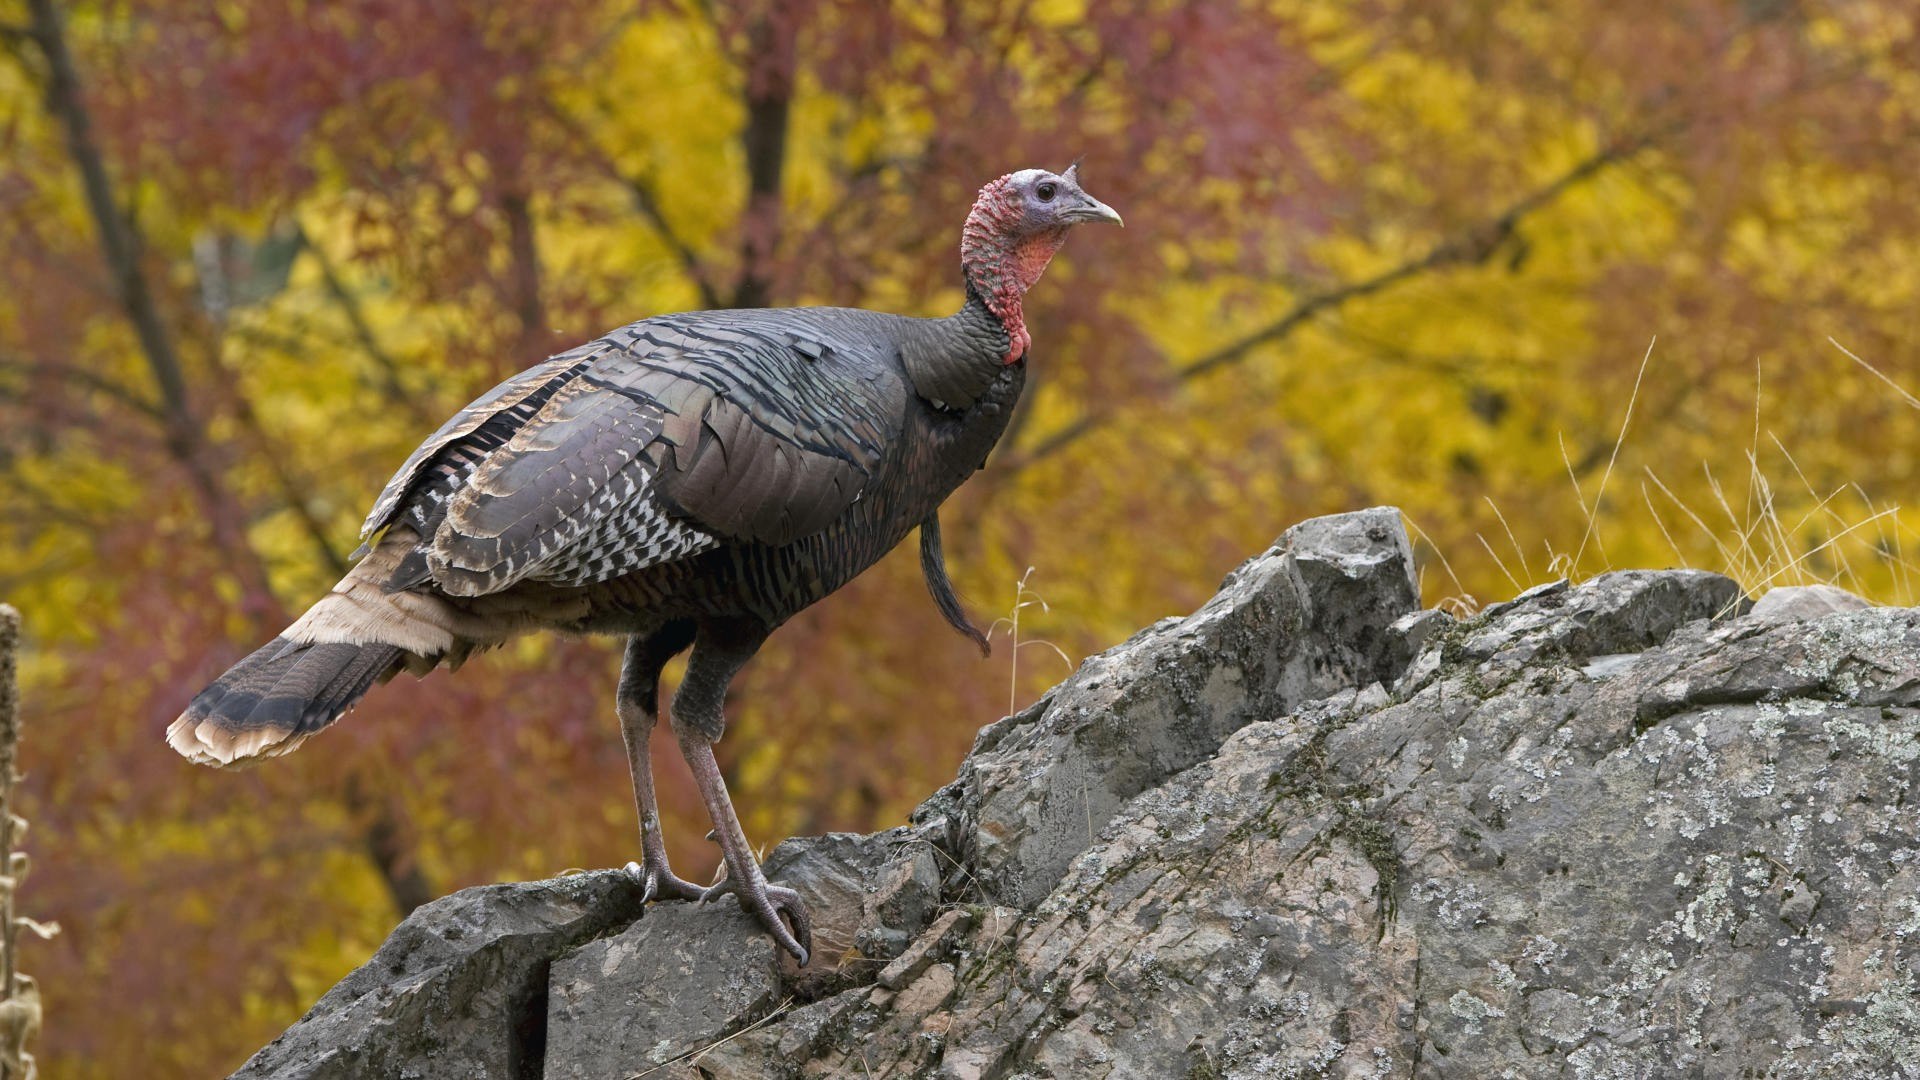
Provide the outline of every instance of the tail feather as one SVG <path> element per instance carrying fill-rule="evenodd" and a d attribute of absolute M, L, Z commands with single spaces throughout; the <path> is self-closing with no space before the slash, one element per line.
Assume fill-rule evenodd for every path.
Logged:
<path fill-rule="evenodd" d="M 578 590 L 529 590 L 455 602 L 432 593 L 390 587 L 419 541 L 412 529 L 395 528 L 331 590 L 274 640 L 247 656 L 197 696 L 167 730 L 168 743 L 193 762 L 219 767 L 249 759 L 287 754 L 354 704 L 377 681 L 403 669 L 421 675 L 441 664 L 456 666 L 474 651 L 494 646 L 520 631 L 576 620 L 589 613 L 588 599 Z"/>
<path fill-rule="evenodd" d="M 392 645 L 337 642 L 297 643 L 282 635 L 249 655 L 200 693 L 166 731 L 172 748 L 196 763 L 222 767 L 250 758 L 277 756 L 290 752 L 314 733 L 331 723 L 401 662 L 403 650 Z"/>

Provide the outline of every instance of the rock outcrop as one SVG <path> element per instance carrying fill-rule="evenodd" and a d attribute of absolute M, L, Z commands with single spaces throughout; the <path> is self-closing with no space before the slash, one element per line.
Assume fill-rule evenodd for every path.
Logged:
<path fill-rule="evenodd" d="M 1823 592 L 1752 606 L 1731 580 L 1700 572 L 1627 572 L 1541 587 L 1464 622 L 1417 608 L 1409 549 L 1396 512 L 1377 509 L 1304 523 L 1243 568 L 1194 616 L 1162 622 L 1095 658 L 1030 709 L 984 728 L 958 777 L 894 831 L 788 840 L 766 869 L 806 895 L 819 923 L 814 964 L 797 971 L 733 904 L 637 906 L 637 888 L 613 871 L 464 891 L 418 910 L 371 960 L 235 1075 L 243 1077 L 1267 1077 L 1920 1077 L 1920 683 L 1920 610 L 1869 608 Z"/>

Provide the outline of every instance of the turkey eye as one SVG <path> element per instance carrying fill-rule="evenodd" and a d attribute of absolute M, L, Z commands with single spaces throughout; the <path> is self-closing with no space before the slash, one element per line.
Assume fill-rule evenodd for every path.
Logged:
<path fill-rule="evenodd" d="M 1036 193 L 1043 202 L 1051 201 L 1055 196 L 1057 192 L 1057 186 L 1051 182 L 1044 182 L 1036 187 Z"/>

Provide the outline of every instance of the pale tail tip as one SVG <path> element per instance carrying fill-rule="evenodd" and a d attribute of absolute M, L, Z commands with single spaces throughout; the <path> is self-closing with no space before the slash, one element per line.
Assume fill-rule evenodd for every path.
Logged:
<path fill-rule="evenodd" d="M 226 768 L 250 763 L 254 760 L 284 755 L 298 748 L 312 732 L 296 734 L 280 728 L 259 728 L 245 732 L 230 732 L 209 721 L 198 721 L 183 715 L 169 726 L 166 735 L 168 745 L 191 762 L 215 768 Z"/>

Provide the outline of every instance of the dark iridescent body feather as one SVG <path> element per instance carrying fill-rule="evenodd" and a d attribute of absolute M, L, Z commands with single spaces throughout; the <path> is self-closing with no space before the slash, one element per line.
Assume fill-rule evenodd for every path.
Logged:
<path fill-rule="evenodd" d="M 589 599 L 588 611 L 561 624 L 572 630 L 639 633 L 678 616 L 751 615 L 771 628 L 841 586 L 892 549 L 981 464 L 1004 429 L 1024 382 L 1025 364 L 1003 364 L 1007 335 L 977 301 L 949 320 L 919 320 L 849 309 L 700 312 L 637 322 L 507 380 L 451 420 L 396 474 L 367 522 L 370 536 L 400 524 L 420 538 L 385 587 L 438 593 L 458 606 L 468 596 L 581 588 Z M 922 396 L 921 384 L 933 384 L 944 397 Z"/>

